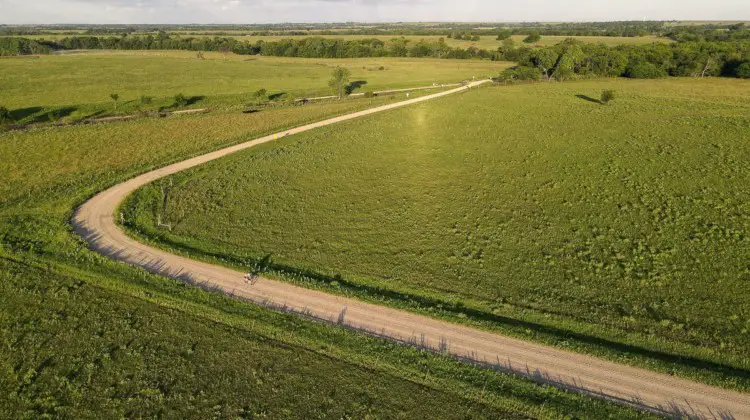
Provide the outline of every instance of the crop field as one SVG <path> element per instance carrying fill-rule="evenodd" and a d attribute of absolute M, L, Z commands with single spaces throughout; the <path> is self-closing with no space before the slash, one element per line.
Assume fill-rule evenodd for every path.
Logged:
<path fill-rule="evenodd" d="M 733 80 L 674 79 L 658 81 L 609 80 L 494 87 L 334 126 L 240 153 L 175 176 L 167 208 L 171 232 L 154 227 L 162 196 L 157 185 L 143 188 L 129 200 L 124 210 L 126 225 L 138 235 L 192 256 L 240 266 L 245 262 L 270 256 L 276 275 L 293 279 L 294 273 L 305 272 L 333 280 L 322 286 L 353 294 L 363 290 L 385 290 L 443 304 L 422 309 L 439 314 L 443 305 L 464 308 L 459 317 L 533 319 L 552 327 L 610 340 L 623 348 L 622 360 L 642 345 L 652 353 L 684 355 L 684 365 L 729 367 L 730 375 L 718 373 L 710 380 L 747 389 L 750 340 L 750 245 L 750 168 L 744 163 L 750 152 L 750 83 Z M 605 89 L 616 89 L 617 99 L 606 107 L 593 100 Z M 568 336 L 555 344 L 577 348 L 576 339 Z"/>
<path fill-rule="evenodd" d="M 206 60 L 197 59 L 195 52 L 171 51 L 139 51 L 117 52 L 98 52 L 6 60 L 0 60 L 0 104 L 12 109 L 57 106 L 73 106 L 87 104 L 103 104 L 111 108 L 110 93 L 119 93 L 123 107 L 133 103 L 143 95 L 168 101 L 178 93 L 201 99 L 195 106 L 227 101 L 242 102 L 241 94 L 247 96 L 262 88 L 275 95 L 287 94 L 296 97 L 331 95 L 327 83 L 333 67 L 343 66 L 352 70 L 351 81 L 365 81 L 356 92 L 373 91 L 395 88 L 429 86 L 435 83 L 453 83 L 474 77 L 483 78 L 496 75 L 511 63 L 471 60 L 409 59 L 391 58 L 339 59 L 310 59 L 228 55 L 226 58 L 217 53 L 204 53 Z"/>
<path fill-rule="evenodd" d="M 112 124 L 0 133 L 0 292 L 6 303 L 0 310 L 0 417 L 152 417 L 164 412 L 200 417 L 391 418 L 395 417 L 556 418 L 569 414 L 639 418 L 646 416 L 608 403 L 533 384 L 524 380 L 292 316 L 280 314 L 109 261 L 87 249 L 85 243 L 71 232 L 68 220 L 74 208 L 95 192 L 149 169 L 295 125 L 393 101 L 389 96 L 265 110 L 257 113 L 220 112 L 167 119 L 148 119 Z"/>

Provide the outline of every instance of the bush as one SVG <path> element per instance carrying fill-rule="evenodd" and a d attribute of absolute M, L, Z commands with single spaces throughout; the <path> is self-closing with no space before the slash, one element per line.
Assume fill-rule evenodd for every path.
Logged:
<path fill-rule="evenodd" d="M 665 70 L 649 62 L 639 62 L 629 65 L 625 72 L 625 76 L 629 78 L 640 79 L 651 79 L 662 78 L 668 76 Z"/>
<path fill-rule="evenodd" d="M 187 106 L 188 102 L 188 99 L 184 94 L 180 93 L 174 96 L 174 105 L 177 107 L 182 107 Z"/>
<path fill-rule="evenodd" d="M 266 89 L 265 88 L 261 88 L 254 93 L 253 96 L 256 100 L 260 102 L 264 102 L 268 100 L 268 93 Z"/>
<path fill-rule="evenodd" d="M 0 106 L 0 125 L 9 123 L 12 121 L 12 117 L 9 110 L 5 107 L 4 106 Z"/>
<path fill-rule="evenodd" d="M 365 98 L 372 98 L 376 96 L 374 92 L 368 91 L 369 92 L 365 92 L 364 95 Z"/>
<path fill-rule="evenodd" d="M 601 104 L 607 104 L 613 100 L 615 99 L 615 91 L 613 90 L 604 90 L 601 95 L 600 100 Z"/>
<path fill-rule="evenodd" d="M 737 67 L 736 74 L 737 77 L 746 79 L 750 79 L 750 62 L 746 62 Z"/>
<path fill-rule="evenodd" d="M 384 66 L 380 66 L 379 69 L 380 71 L 384 71 L 385 69 L 385 67 Z"/>
<path fill-rule="evenodd" d="M 149 96 L 142 95 L 139 100 L 140 104 L 143 105 L 147 105 L 152 103 L 153 102 L 153 98 Z"/>

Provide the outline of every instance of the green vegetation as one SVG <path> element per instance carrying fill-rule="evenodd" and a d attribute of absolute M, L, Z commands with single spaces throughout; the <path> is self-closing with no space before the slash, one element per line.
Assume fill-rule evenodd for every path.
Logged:
<path fill-rule="evenodd" d="M 531 44 L 539 42 L 541 40 L 541 36 L 539 32 L 534 32 L 530 34 L 525 38 L 523 40 L 524 43 Z"/>
<path fill-rule="evenodd" d="M 615 99 L 616 97 L 615 91 L 610 89 L 608 89 L 603 91 L 600 97 L 600 102 L 605 105 L 609 103 Z"/>
<path fill-rule="evenodd" d="M 750 41 L 722 42 L 680 43 L 668 45 L 662 44 L 610 47 L 600 44 L 587 44 L 570 39 L 552 47 L 534 49 L 525 47 L 516 49 L 508 48 L 501 48 L 502 59 L 516 62 L 522 67 L 537 67 L 546 79 L 553 78 L 560 81 L 576 78 L 604 77 L 657 78 L 669 76 L 698 78 L 712 76 L 740 77 L 739 70 L 744 63 L 750 63 Z"/>
<path fill-rule="evenodd" d="M 8 123 L 12 120 L 10 112 L 6 107 L 2 106 L 0 106 L 0 125 L 2 125 Z"/>
<path fill-rule="evenodd" d="M 349 69 L 341 67 L 336 67 L 333 71 L 329 82 L 329 86 L 333 89 L 335 95 L 340 99 L 347 93 L 347 88 L 349 84 L 351 73 Z"/>
<path fill-rule="evenodd" d="M 237 154 L 175 176 L 167 213 L 172 232 L 156 228 L 154 212 L 162 195 L 157 187 L 144 187 L 124 207 L 127 227 L 165 247 L 200 258 L 241 267 L 270 255 L 268 274 L 324 289 L 501 330 L 505 332 L 740 389 L 750 389 L 750 296 L 748 292 L 750 173 L 746 164 L 750 85 L 740 80 L 679 79 L 659 81 L 612 80 L 483 89 L 454 97 L 338 125 Z M 592 96 L 603 90 L 617 89 L 618 102 L 603 108 Z"/>
<path fill-rule="evenodd" d="M 146 170 L 281 129 L 394 101 L 387 96 L 366 100 L 346 100 L 299 107 L 275 108 L 252 114 L 221 112 L 168 119 L 144 119 L 115 124 L 0 133 L 0 274 L 0 293 L 6 302 L 0 309 L 0 417 L 152 417 L 169 414 L 179 417 L 238 417 L 353 418 L 440 417 L 450 412 L 461 418 L 560 418 L 564 416 L 634 418 L 645 416 L 611 404 L 537 385 L 521 379 L 296 317 L 283 315 L 115 263 L 88 250 L 83 241 L 71 232 L 68 221 L 74 208 L 96 192 Z"/>
<path fill-rule="evenodd" d="M 202 97 L 194 106 L 199 107 L 212 107 L 237 106 L 247 100 L 248 94 L 264 87 L 271 95 L 285 92 L 295 97 L 318 96 L 331 94 L 327 84 L 333 67 L 340 66 L 348 68 L 352 73 L 352 80 L 365 80 L 369 89 L 378 90 L 426 86 L 436 83 L 453 83 L 474 76 L 478 78 L 489 77 L 508 67 L 508 63 L 483 61 L 454 61 L 448 60 L 384 58 L 362 59 L 320 59 L 310 60 L 291 58 L 230 56 L 226 61 L 217 53 L 206 53 L 206 60 L 196 59 L 193 53 L 180 51 L 160 52 L 104 52 L 58 56 L 44 56 L 38 59 L 24 58 L 0 61 L 2 103 L 16 114 L 28 115 L 34 108 L 36 117 L 51 107 L 65 108 L 74 107 L 71 116 L 86 116 L 111 107 L 107 99 L 110 93 L 118 92 L 121 98 L 120 113 L 134 112 L 134 100 L 143 95 L 153 96 L 153 108 L 171 106 L 174 95 L 181 92 L 190 97 Z"/>
<path fill-rule="evenodd" d="M 110 94 L 110 98 L 111 98 L 114 104 L 114 108 L 116 112 L 117 108 L 117 107 L 119 99 L 119 94 L 115 93 L 111 93 L 113 94 Z"/>
<path fill-rule="evenodd" d="M 5 418 L 74 417 L 151 417 L 159 415 L 182 417 L 297 418 L 506 418 L 561 418 L 572 415 L 581 418 L 647 418 L 651 416 L 507 375 L 349 331 L 268 310 L 115 264 L 96 264 L 85 271 L 47 264 L 43 266 L 4 256 L 0 250 L 0 289 L 8 302 L 0 308 L 0 340 L 7 344 L 0 366 L 0 415 Z"/>
<path fill-rule="evenodd" d="M 738 66 L 737 71 L 737 77 L 742 78 L 746 79 L 750 78 L 750 62 L 746 62 Z"/>

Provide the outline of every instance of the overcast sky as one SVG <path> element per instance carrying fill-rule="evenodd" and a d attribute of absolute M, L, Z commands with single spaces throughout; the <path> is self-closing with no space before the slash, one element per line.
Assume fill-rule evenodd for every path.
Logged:
<path fill-rule="evenodd" d="M 0 0 L 0 23 L 7 24 L 31 23 L 264 23 L 287 22 L 340 22 L 347 21 L 370 22 L 399 21 L 516 21 L 568 21 L 651 20 L 750 20 L 750 0 L 482 0 Z"/>

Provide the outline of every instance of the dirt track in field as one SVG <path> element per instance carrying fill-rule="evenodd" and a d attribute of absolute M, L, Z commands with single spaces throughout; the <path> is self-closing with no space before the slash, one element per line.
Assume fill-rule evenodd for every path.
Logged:
<path fill-rule="evenodd" d="M 86 239 L 92 248 L 103 255 L 129 264 L 143 267 L 152 272 L 192 283 L 220 289 L 227 293 L 267 306 L 298 313 L 340 324 L 391 339 L 449 352 L 456 356 L 484 363 L 540 381 L 561 387 L 625 402 L 667 414 L 679 414 L 696 417 L 750 419 L 750 395 L 718 388 L 671 376 L 516 339 L 399 310 L 303 288 L 282 282 L 263 278 L 252 284 L 244 280 L 244 273 L 227 268 L 185 258 L 142 244 L 127 236 L 115 223 L 114 214 L 119 204 L 139 187 L 158 179 L 281 137 L 461 92 L 486 82 L 480 81 L 459 88 L 354 113 L 291 129 L 180 162 L 139 176 L 100 193 L 77 209 L 72 221 L 76 232 Z"/>

